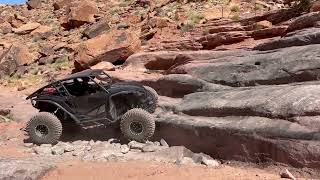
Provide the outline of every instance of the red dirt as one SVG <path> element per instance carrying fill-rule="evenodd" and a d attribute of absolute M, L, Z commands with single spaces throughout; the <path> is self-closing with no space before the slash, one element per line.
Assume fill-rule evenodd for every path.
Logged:
<path fill-rule="evenodd" d="M 266 171 L 254 168 L 247 169 L 243 168 L 236 168 L 228 166 L 224 166 L 220 168 L 210 168 L 199 166 L 180 166 L 168 164 L 160 164 L 145 162 L 124 162 L 92 163 L 86 162 L 75 161 L 71 162 L 67 162 L 59 165 L 57 169 L 48 173 L 42 180 L 86 180 L 90 179 L 99 180 L 109 179 L 126 180 L 141 180 L 139 179 L 148 180 L 176 180 L 180 179 L 187 180 L 232 180 L 230 179 L 239 180 L 251 180 L 256 179 L 271 180 L 280 179 L 280 176 Z"/>

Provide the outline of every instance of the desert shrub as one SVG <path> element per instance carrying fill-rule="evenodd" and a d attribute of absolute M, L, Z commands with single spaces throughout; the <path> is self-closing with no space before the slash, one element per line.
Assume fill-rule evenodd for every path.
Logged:
<path fill-rule="evenodd" d="M 181 29 L 183 32 L 187 32 L 193 29 L 196 24 L 200 23 L 200 21 L 205 17 L 200 13 L 195 11 L 191 11 L 187 14 L 187 18 L 188 17 L 186 21 L 182 24 Z"/>
<path fill-rule="evenodd" d="M 230 8 L 231 12 L 235 12 L 233 13 L 238 12 L 240 11 L 240 6 L 238 5 L 234 5 Z"/>
<path fill-rule="evenodd" d="M 239 21 L 241 19 L 239 15 L 235 15 L 230 18 L 235 21 Z"/>
<path fill-rule="evenodd" d="M 260 4 L 255 4 L 254 10 L 257 11 L 265 9 L 264 8 L 264 6 Z"/>

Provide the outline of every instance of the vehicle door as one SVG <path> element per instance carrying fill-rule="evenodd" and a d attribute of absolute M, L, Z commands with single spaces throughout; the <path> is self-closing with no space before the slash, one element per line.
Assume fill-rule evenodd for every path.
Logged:
<path fill-rule="evenodd" d="M 74 109 L 78 116 L 82 118 L 102 118 L 106 116 L 106 92 L 97 84 L 90 78 L 86 77 L 82 78 L 76 78 L 72 84 L 69 84 L 67 88 L 71 96 L 70 101 L 75 105 Z"/>

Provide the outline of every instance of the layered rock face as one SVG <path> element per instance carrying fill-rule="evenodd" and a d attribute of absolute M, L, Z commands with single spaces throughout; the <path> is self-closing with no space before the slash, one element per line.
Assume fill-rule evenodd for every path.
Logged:
<path fill-rule="evenodd" d="M 129 58 L 125 64 L 125 70 L 133 69 L 142 71 L 155 70 L 160 70 L 168 74 L 187 74 L 210 83 L 234 87 L 265 85 L 274 85 L 317 80 L 319 75 L 318 69 L 320 65 L 318 55 L 318 49 L 320 45 L 310 45 L 306 46 L 302 46 L 279 49 L 272 51 L 248 51 L 244 50 L 230 51 L 200 51 L 194 52 L 190 51 L 184 52 L 166 52 L 144 53 L 134 55 Z"/>
<path fill-rule="evenodd" d="M 120 81 L 125 72 L 134 71 L 141 73 L 140 79 L 132 79 L 153 87 L 161 95 L 179 99 L 162 99 L 160 106 L 163 112 L 159 114 L 157 136 L 166 138 L 169 143 L 175 145 L 183 145 L 196 152 L 203 152 L 211 155 L 216 158 L 231 159 L 256 162 L 256 163 L 274 161 L 289 164 L 296 167 L 303 167 L 320 168 L 320 154 L 317 149 L 320 145 L 319 140 L 319 131 L 320 127 L 319 114 L 320 85 L 318 81 L 319 73 L 319 51 L 320 45 L 311 43 L 311 45 L 295 46 L 275 49 L 271 51 L 243 50 L 221 51 L 184 51 L 174 52 L 170 51 L 141 53 L 129 57 L 124 66 L 123 70 L 117 70 L 113 73 Z M 154 78 L 146 74 L 150 72 L 161 72 L 161 76 Z M 292 36 L 301 36 L 304 32 L 297 32 Z"/>

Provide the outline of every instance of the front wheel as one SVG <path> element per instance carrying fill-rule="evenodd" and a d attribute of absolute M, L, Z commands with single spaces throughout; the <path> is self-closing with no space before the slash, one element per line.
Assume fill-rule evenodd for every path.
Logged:
<path fill-rule="evenodd" d="M 154 135 L 155 129 L 155 122 L 151 116 L 151 114 L 146 111 L 142 109 L 136 108 L 137 109 L 132 109 L 128 111 L 122 116 L 120 124 L 120 129 L 124 136 L 130 140 L 134 140 L 140 142 L 144 142 L 148 140 Z"/>
<path fill-rule="evenodd" d="M 53 144 L 57 143 L 62 133 L 62 125 L 59 119 L 54 115 L 50 113 L 46 112 L 40 112 L 31 118 L 31 119 L 27 124 L 26 130 L 28 134 L 30 139 L 33 143 L 40 144 Z"/>

